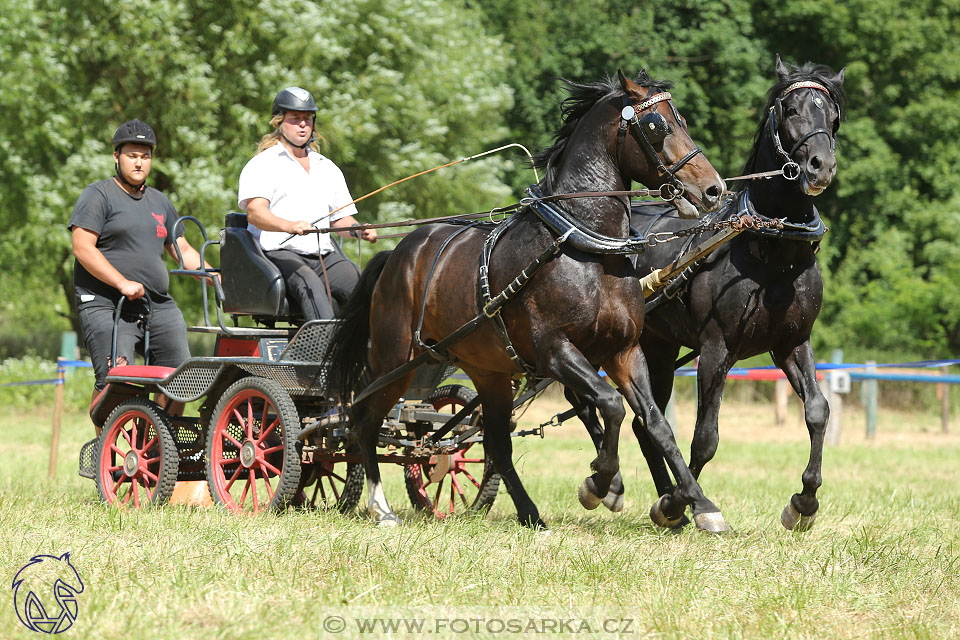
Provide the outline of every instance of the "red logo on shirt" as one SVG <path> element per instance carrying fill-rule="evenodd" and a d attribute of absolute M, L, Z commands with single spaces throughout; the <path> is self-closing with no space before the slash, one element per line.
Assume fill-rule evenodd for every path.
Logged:
<path fill-rule="evenodd" d="M 152 217 L 157 221 L 156 233 L 158 238 L 166 238 L 168 234 L 164 224 L 164 216 L 151 212 Z"/>

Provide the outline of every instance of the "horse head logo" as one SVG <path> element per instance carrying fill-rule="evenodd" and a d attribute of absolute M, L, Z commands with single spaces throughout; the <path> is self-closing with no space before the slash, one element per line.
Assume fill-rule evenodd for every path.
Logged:
<path fill-rule="evenodd" d="M 71 627 L 76 619 L 78 611 L 77 594 L 83 593 L 84 585 L 78 573 L 70 561 L 69 551 L 61 556 L 39 555 L 32 557 L 28 563 L 20 569 L 14 578 L 11 587 L 14 592 L 14 602 L 17 614 L 22 624 L 33 631 L 49 634 L 61 633 Z"/>

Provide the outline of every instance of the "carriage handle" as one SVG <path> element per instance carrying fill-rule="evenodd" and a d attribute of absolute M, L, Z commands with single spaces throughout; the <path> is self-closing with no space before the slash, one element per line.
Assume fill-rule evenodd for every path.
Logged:
<path fill-rule="evenodd" d="M 147 309 L 146 315 L 142 316 L 144 323 L 144 364 L 149 366 L 150 358 L 149 346 L 150 332 L 150 319 L 152 316 L 152 303 L 148 292 L 140 299 L 145 301 Z M 122 310 L 126 297 L 122 295 L 117 303 L 114 315 L 114 323 L 112 335 L 111 354 L 111 363 L 113 367 L 117 366 L 117 357 L 118 329 Z"/>

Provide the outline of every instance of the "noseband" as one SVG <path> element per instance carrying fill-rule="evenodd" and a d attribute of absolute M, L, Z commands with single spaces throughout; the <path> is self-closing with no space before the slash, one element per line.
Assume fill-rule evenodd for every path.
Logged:
<path fill-rule="evenodd" d="M 640 103 L 634 104 L 629 96 L 624 96 L 617 139 L 617 162 L 619 168 L 623 140 L 628 129 L 649 160 L 657 165 L 659 171 L 669 176 L 669 181 L 662 185 L 660 197 L 668 202 L 681 196 L 685 190 L 683 184 L 676 176 L 676 172 L 698 154 L 702 153 L 702 148 L 696 147 L 672 166 L 666 167 L 652 145 L 661 143 L 669 133 L 669 126 L 663 116 L 655 111 L 647 114 L 640 118 L 638 114 L 662 101 L 670 101 L 672 97 L 669 92 L 661 92 L 649 97 Z M 676 120 L 680 123 L 680 116 L 672 102 L 669 103 Z"/>
<path fill-rule="evenodd" d="M 802 88 L 814 89 L 825 93 L 830 96 L 829 90 L 821 84 L 813 81 L 799 81 L 788 86 L 776 100 L 774 106 L 770 107 L 768 115 L 768 130 L 775 150 L 784 161 L 782 172 L 785 179 L 793 181 L 800 177 L 800 166 L 793 158 L 794 154 L 807 139 L 819 134 L 827 135 L 831 142 L 831 152 L 835 151 L 835 139 L 830 131 L 822 127 L 803 134 L 792 147 L 789 153 L 785 151 L 780 140 L 778 130 L 778 119 L 782 114 L 782 99 L 792 91 Z"/>

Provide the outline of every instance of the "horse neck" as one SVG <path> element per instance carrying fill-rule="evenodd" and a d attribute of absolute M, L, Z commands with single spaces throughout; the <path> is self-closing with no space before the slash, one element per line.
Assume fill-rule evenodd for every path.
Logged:
<path fill-rule="evenodd" d="M 582 139 L 574 158 L 565 157 L 551 180 L 546 183 L 546 191 L 553 194 L 625 190 L 627 185 L 605 149 L 595 141 L 601 137 L 595 135 L 593 141 Z M 561 201 L 561 207 L 584 226 L 595 232 L 612 237 L 626 237 L 629 233 L 629 198 L 609 196 L 608 197 L 578 198 Z"/>
<path fill-rule="evenodd" d="M 777 218 L 799 223 L 809 222 L 813 219 L 815 210 L 812 197 L 801 192 L 799 180 L 790 182 L 780 175 L 769 179 L 758 179 L 750 182 L 750 199 L 757 212 L 768 217 Z M 783 161 L 778 155 L 774 154 L 769 136 L 765 134 L 758 143 L 762 146 L 757 156 L 757 161 L 754 165 L 753 172 L 761 172 L 777 170 L 782 167 Z"/>

